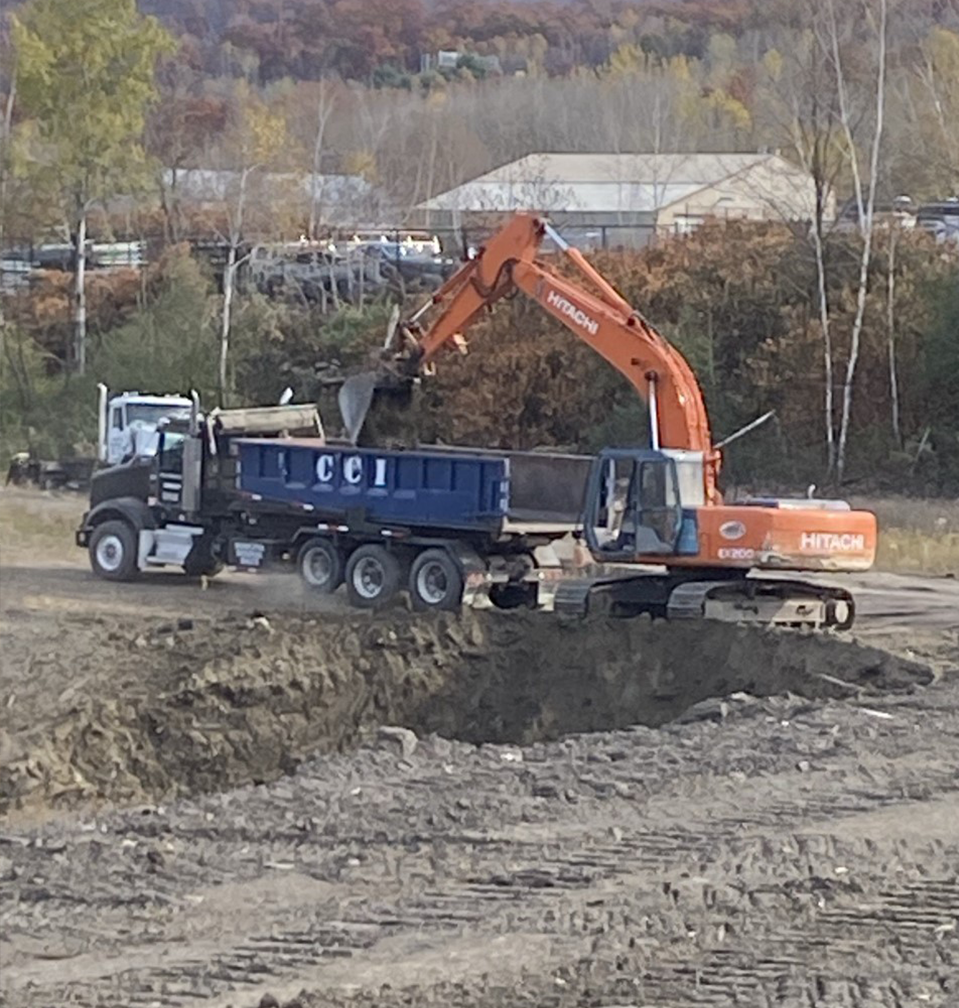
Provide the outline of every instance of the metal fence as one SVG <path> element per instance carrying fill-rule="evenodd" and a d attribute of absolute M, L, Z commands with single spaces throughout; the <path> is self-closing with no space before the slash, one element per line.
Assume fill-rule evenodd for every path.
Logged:
<path fill-rule="evenodd" d="M 240 283 L 272 295 L 284 286 L 288 291 L 299 283 L 301 290 L 322 287 L 336 299 L 335 276 L 341 275 L 344 287 L 368 286 L 371 291 L 381 282 L 414 280 L 425 275 L 443 275 L 472 255 L 491 235 L 498 225 L 425 228 L 409 228 L 365 223 L 327 227 L 315 240 L 245 242 L 236 250 L 240 265 Z M 667 230 L 636 224 L 565 224 L 557 218 L 557 228 L 569 244 L 583 251 L 643 248 L 667 234 L 689 233 L 696 225 L 686 220 Z M 75 253 L 67 244 L 45 244 L 5 250 L 0 256 L 0 289 L 7 294 L 27 289 L 47 270 L 71 270 Z M 92 242 L 88 247 L 87 268 L 91 270 L 140 269 L 158 260 L 168 242 L 164 234 L 129 235 L 113 242 Z M 228 242 L 205 235 L 187 235 L 181 240 L 190 246 L 195 257 L 206 263 L 220 282 L 230 249 Z M 543 251 L 548 254 L 553 249 L 547 240 Z"/>

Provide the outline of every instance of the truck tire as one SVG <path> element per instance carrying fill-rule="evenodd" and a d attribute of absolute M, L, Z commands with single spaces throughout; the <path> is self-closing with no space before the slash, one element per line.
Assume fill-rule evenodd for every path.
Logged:
<path fill-rule="evenodd" d="M 329 538 L 315 537 L 304 542 L 297 556 L 297 567 L 303 582 L 313 591 L 323 594 L 333 593 L 344 581 L 344 562 L 341 552 Z"/>
<path fill-rule="evenodd" d="M 413 609 L 417 611 L 454 611 L 459 609 L 462 602 L 464 583 L 462 572 L 451 556 L 444 549 L 435 548 L 425 550 L 416 557 L 410 570 L 409 581 L 410 598 Z"/>
<path fill-rule="evenodd" d="M 90 536 L 88 549 L 92 568 L 95 574 L 101 578 L 114 581 L 131 581 L 137 577 L 137 536 L 131 525 L 121 520 L 109 520 L 95 527 Z"/>
<path fill-rule="evenodd" d="M 349 603 L 355 607 L 366 609 L 378 609 L 385 606 L 394 599 L 400 589 L 402 581 L 402 571 L 397 558 L 382 546 L 369 544 L 357 548 L 350 556 L 346 566 L 346 584 Z"/>

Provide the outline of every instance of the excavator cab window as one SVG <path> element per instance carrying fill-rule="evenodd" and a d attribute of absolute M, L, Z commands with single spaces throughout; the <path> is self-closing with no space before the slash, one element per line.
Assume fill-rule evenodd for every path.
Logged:
<path fill-rule="evenodd" d="M 589 493 L 585 530 L 588 544 L 593 552 L 607 560 L 632 559 L 638 556 L 671 555 L 677 553 L 677 541 L 681 525 L 681 505 L 674 461 L 657 452 L 649 451 L 627 452 L 603 452 L 594 467 Z"/>

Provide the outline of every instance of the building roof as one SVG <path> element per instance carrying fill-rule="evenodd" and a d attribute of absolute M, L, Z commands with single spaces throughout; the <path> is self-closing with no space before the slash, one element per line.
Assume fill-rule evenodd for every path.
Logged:
<path fill-rule="evenodd" d="M 778 155 L 752 152 L 709 154 L 684 153 L 650 154 L 584 153 L 549 153 L 533 154 L 502 166 L 422 203 L 424 209 L 473 211 L 560 210 L 572 212 L 652 212 L 688 198 L 694 193 L 764 164 L 783 174 L 804 175 L 801 171 Z"/>

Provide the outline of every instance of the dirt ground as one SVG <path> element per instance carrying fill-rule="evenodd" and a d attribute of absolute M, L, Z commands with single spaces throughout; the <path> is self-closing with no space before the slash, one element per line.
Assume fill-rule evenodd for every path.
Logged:
<path fill-rule="evenodd" d="M 478 613 L 422 619 L 401 608 L 371 618 L 307 596 L 292 577 L 227 574 L 206 586 L 166 572 L 128 587 L 99 583 L 69 539 L 78 500 L 7 492 L 0 501 L 2 524 L 0 711 L 1 1003 L 10 1006 L 285 1005 L 777 1006 L 809 1008 L 959 1006 L 959 581 L 877 573 L 851 579 L 861 610 L 856 633 L 844 637 L 640 621 L 568 623 L 547 614 Z"/>

